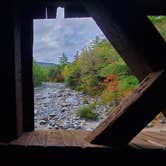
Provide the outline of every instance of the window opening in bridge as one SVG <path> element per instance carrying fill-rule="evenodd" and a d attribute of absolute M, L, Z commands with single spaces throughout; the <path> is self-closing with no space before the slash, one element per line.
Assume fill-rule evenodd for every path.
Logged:
<path fill-rule="evenodd" d="M 166 41 L 166 16 L 148 16 L 149 19 L 158 31 L 165 41 Z M 163 113 L 159 113 L 154 120 L 153 120 L 149 123 L 147 127 L 151 128 L 152 127 L 156 127 L 165 128 L 166 124 L 166 111 L 163 110 Z"/>
<path fill-rule="evenodd" d="M 92 18 L 64 18 L 64 9 L 58 7 L 56 19 L 50 19 L 34 20 L 34 29 L 33 70 L 34 92 L 34 97 L 35 129 L 77 129 L 92 130 L 96 128 L 96 126 L 114 111 L 116 107 L 120 103 L 136 88 L 139 83 L 126 64 L 118 54 L 99 28 Z"/>

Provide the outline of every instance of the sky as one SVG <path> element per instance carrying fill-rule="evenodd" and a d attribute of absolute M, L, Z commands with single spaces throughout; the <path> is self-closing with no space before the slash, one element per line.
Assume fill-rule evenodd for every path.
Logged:
<path fill-rule="evenodd" d="M 34 39 L 33 54 L 34 60 L 38 62 L 53 63 L 58 64 L 59 62 L 59 56 L 60 58 L 64 52 L 67 57 L 68 57 L 68 62 L 72 62 L 77 51 L 80 53 L 82 49 L 88 46 L 92 40 L 94 40 L 96 36 L 98 36 L 102 38 L 105 37 L 104 35 L 95 22 L 92 18 L 64 18 L 64 9 L 62 8 L 58 8 L 57 13 L 56 19 L 38 19 L 34 20 Z"/>

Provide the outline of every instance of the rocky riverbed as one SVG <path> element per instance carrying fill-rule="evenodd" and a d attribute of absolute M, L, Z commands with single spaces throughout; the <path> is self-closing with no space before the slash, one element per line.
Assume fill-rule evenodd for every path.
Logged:
<path fill-rule="evenodd" d="M 52 129 L 64 129 L 69 130 L 82 129 L 86 130 L 91 131 L 97 127 L 108 115 L 109 109 L 110 111 L 110 106 L 108 105 L 96 105 L 95 110 L 98 116 L 98 120 L 88 120 L 80 118 L 77 114 L 80 108 L 85 107 L 92 103 L 97 102 L 97 100 L 89 96 L 84 94 L 81 92 L 76 91 L 69 88 L 63 83 L 44 83 L 40 86 L 34 88 L 34 100 L 35 106 L 34 104 L 35 110 L 34 108 L 35 118 L 35 129 L 43 129 L 47 130 Z M 166 119 L 161 113 L 160 115 L 147 125 L 147 127 L 159 127 L 166 126 Z"/>
<path fill-rule="evenodd" d="M 98 116 L 98 119 L 94 121 L 90 120 L 82 119 L 77 115 L 78 110 L 83 107 L 87 106 L 92 103 L 96 102 L 96 99 L 93 98 L 80 92 L 73 90 L 69 88 L 63 83 L 43 83 L 40 87 L 35 87 L 34 92 L 34 99 L 35 107 L 34 111 L 35 115 L 35 128 L 38 129 L 68 129 L 66 130 L 75 129 L 82 129 L 86 130 L 91 131 L 96 128 L 96 127 L 101 121 L 105 119 L 107 115 L 110 108 L 109 104 L 104 106 L 102 105 L 96 105 L 95 110 Z"/>

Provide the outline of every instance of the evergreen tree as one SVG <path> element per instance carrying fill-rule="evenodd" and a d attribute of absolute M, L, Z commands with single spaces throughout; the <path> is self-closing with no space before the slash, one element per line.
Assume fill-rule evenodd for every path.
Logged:
<path fill-rule="evenodd" d="M 63 53 L 61 57 L 60 58 L 60 64 L 61 66 L 65 66 L 68 62 L 68 60 L 67 56 Z"/>
<path fill-rule="evenodd" d="M 76 53 L 74 57 L 74 61 L 77 61 L 79 58 L 79 51 L 76 51 Z"/>

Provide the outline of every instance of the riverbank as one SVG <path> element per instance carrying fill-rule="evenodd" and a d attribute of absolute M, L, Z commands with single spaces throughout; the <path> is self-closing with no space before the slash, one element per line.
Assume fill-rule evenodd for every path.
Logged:
<path fill-rule="evenodd" d="M 95 111 L 98 116 L 99 117 L 95 120 L 89 120 L 82 118 L 79 117 L 78 114 L 79 109 L 87 106 L 91 104 L 96 102 L 96 99 L 93 98 L 81 92 L 76 91 L 69 88 L 63 83 L 44 83 L 40 86 L 34 88 L 34 100 L 35 106 L 34 104 L 35 110 L 34 109 L 35 115 L 35 129 L 69 129 L 67 130 L 74 129 L 82 129 L 86 130 L 91 131 L 96 128 L 101 121 L 105 119 L 107 117 L 110 106 L 108 105 L 96 105 L 95 107 Z"/>

